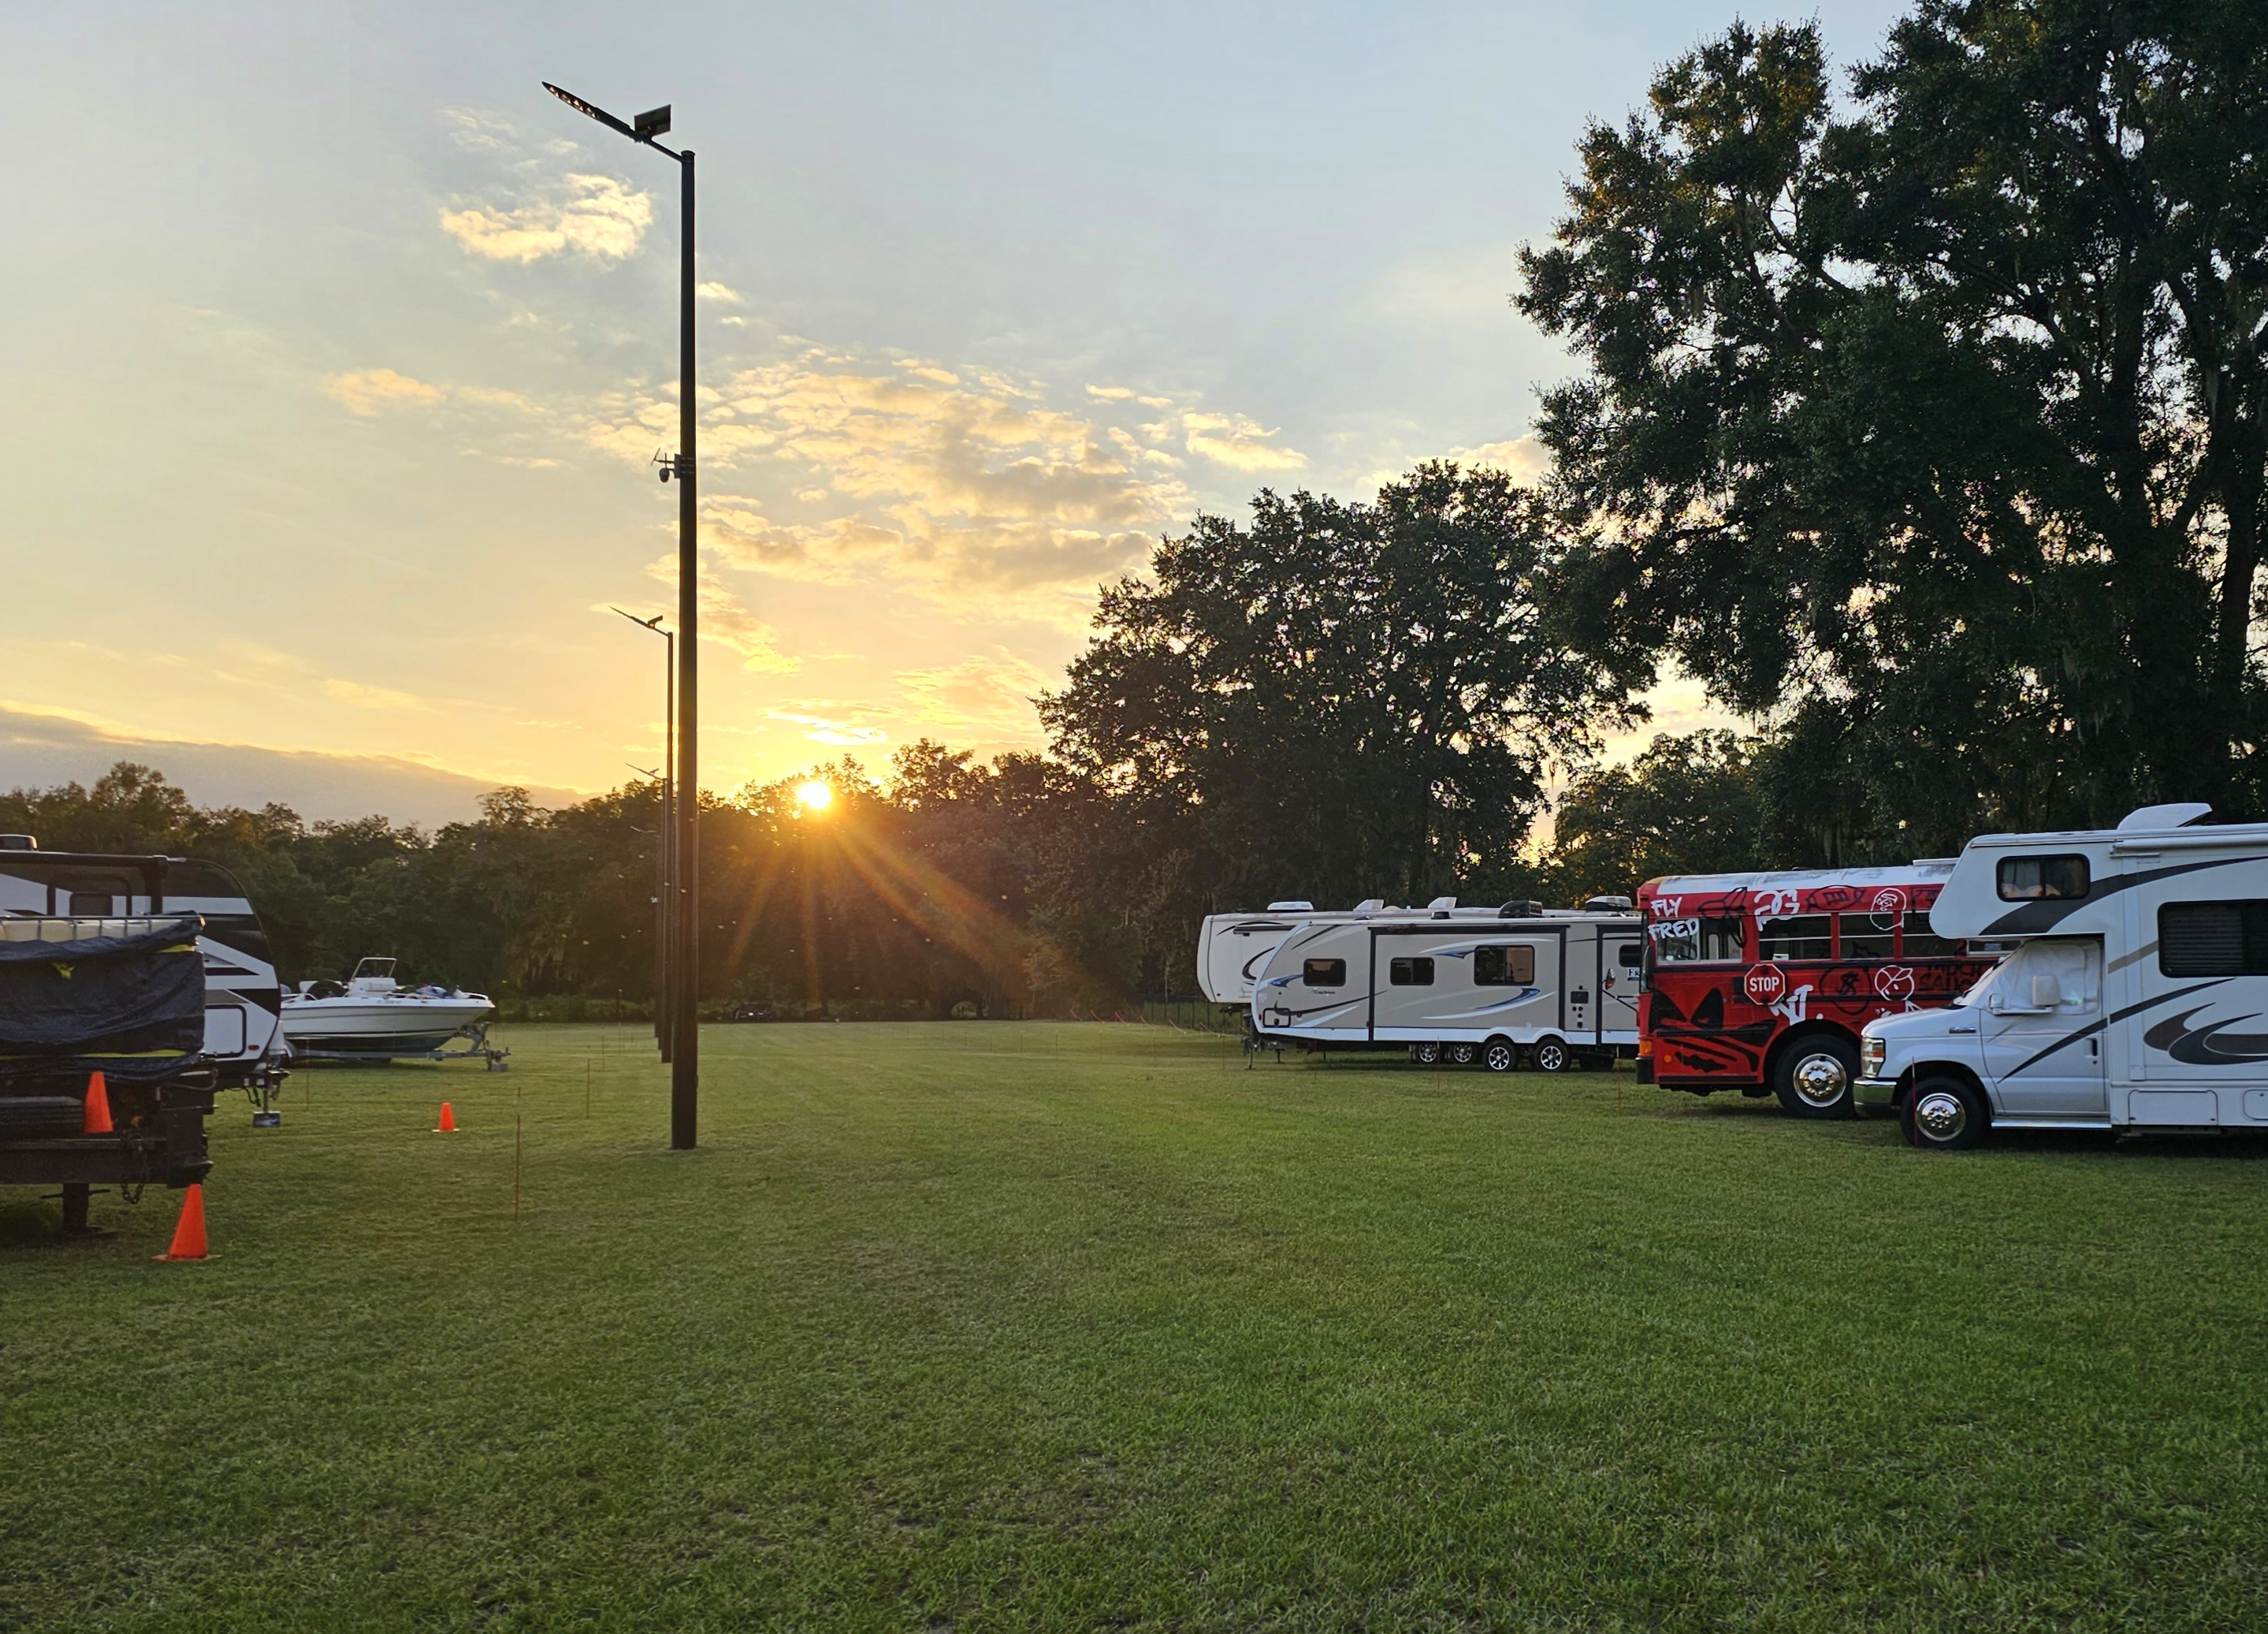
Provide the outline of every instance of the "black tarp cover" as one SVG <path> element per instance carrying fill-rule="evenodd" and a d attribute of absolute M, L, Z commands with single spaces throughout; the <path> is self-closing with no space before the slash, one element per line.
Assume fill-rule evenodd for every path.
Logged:
<path fill-rule="evenodd" d="M 130 1080 L 166 1076 L 202 1051 L 206 981 L 195 916 L 184 916 L 140 934 L 55 942 L 0 940 L 0 1075 L 90 1071 Z"/>

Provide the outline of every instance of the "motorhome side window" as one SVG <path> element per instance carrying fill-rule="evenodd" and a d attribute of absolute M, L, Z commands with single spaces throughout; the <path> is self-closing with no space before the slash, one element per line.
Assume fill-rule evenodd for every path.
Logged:
<path fill-rule="evenodd" d="M 1817 914 L 1765 920 L 1759 926 L 1758 958 L 1764 961 L 1823 960 L 1830 957 L 1830 916 Z"/>
<path fill-rule="evenodd" d="M 1905 916 L 1903 933 L 1903 957 L 1907 959 L 1962 957 L 1966 951 L 1965 943 L 1959 940 L 1949 940 L 1937 936 L 1933 930 L 1927 913 L 1910 913 Z"/>
<path fill-rule="evenodd" d="M 1429 957 L 1402 957 L 1389 959 L 1389 984 L 1393 986 L 1430 986 L 1434 984 L 1434 960 Z"/>
<path fill-rule="evenodd" d="M 1476 949 L 1474 957 L 1474 981 L 1476 986 L 1524 986 L 1535 980 L 1535 951 L 1533 946 L 1519 944 L 1487 944 Z"/>
<path fill-rule="evenodd" d="M 1347 966 L 1344 958 L 1308 958 L 1304 962 L 1303 980 L 1306 986 L 1319 987 L 1337 987 L 1345 985 Z"/>
<path fill-rule="evenodd" d="M 2048 899 L 2079 899 L 2088 897 L 2090 886 L 2089 864 L 2083 854 L 2003 858 L 1997 868 L 1997 893 L 2001 900 L 2014 902 Z"/>
<path fill-rule="evenodd" d="M 2229 977 L 2268 974 L 2268 901 L 2168 903 L 2159 908 L 2159 968 L 2168 977 Z"/>
<path fill-rule="evenodd" d="M 1655 923 L 1648 928 L 1656 958 L 1662 963 L 1734 962 L 1744 960 L 1744 922 L 1739 918 L 1707 918 L 1704 917 Z"/>

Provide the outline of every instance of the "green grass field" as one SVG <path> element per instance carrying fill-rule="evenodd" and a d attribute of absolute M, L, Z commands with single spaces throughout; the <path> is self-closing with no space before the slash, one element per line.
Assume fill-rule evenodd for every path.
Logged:
<path fill-rule="evenodd" d="M 210 1261 L 158 1265 L 178 1199 L 96 1200 L 103 1241 L 55 1241 L 53 1205 L 0 1195 L 0 1627 L 13 1629 L 2255 1629 L 2268 1625 L 2268 1174 L 2257 1147 L 2034 1139 L 1955 1157 L 1911 1153 L 1884 1124 L 1801 1125 L 1736 1097 L 1700 1103 L 1595 1074 L 1554 1080 L 1349 1062 L 1242 1067 L 1233 1041 L 1126 1025 L 980 1024 L 710 1028 L 701 1150 L 666 1151 L 666 1076 L 633 1031 L 520 1027 L 509 1074 L 426 1066 L 303 1073 L 288 1086 L 284 1129 L 255 1134 L 239 1098 L 216 1120 Z M 519 1217 L 513 1219 L 514 1116 L 525 1129 Z M 445 1095 L 465 1132 L 429 1134 Z"/>

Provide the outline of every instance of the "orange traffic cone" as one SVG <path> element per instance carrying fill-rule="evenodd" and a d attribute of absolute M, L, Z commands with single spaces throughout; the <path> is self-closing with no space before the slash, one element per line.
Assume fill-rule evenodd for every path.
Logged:
<path fill-rule="evenodd" d="M 201 1184 L 194 1183 L 188 1187 L 170 1248 L 166 1253 L 157 1257 L 159 1261 L 202 1261 L 209 1254 Z"/>
<path fill-rule="evenodd" d="M 99 1069 L 91 1075 L 84 1101 L 81 1135 L 111 1134 L 114 1132 L 107 1096 L 105 1076 Z"/>
<path fill-rule="evenodd" d="M 445 1101 L 441 1105 L 438 1123 L 434 1132 L 443 1133 L 458 1132 L 452 1104 Z"/>

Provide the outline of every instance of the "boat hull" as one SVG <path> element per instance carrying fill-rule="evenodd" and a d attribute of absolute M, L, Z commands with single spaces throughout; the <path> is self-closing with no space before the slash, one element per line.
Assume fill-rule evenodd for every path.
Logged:
<path fill-rule="evenodd" d="M 377 1054 L 423 1054 L 438 1050 L 466 1025 L 491 1017 L 494 1007 L 483 1000 L 467 998 L 375 998 L 354 996 L 336 999 L 287 999 L 283 1007 L 280 1029 L 294 1053 L 325 1052 Z"/>

